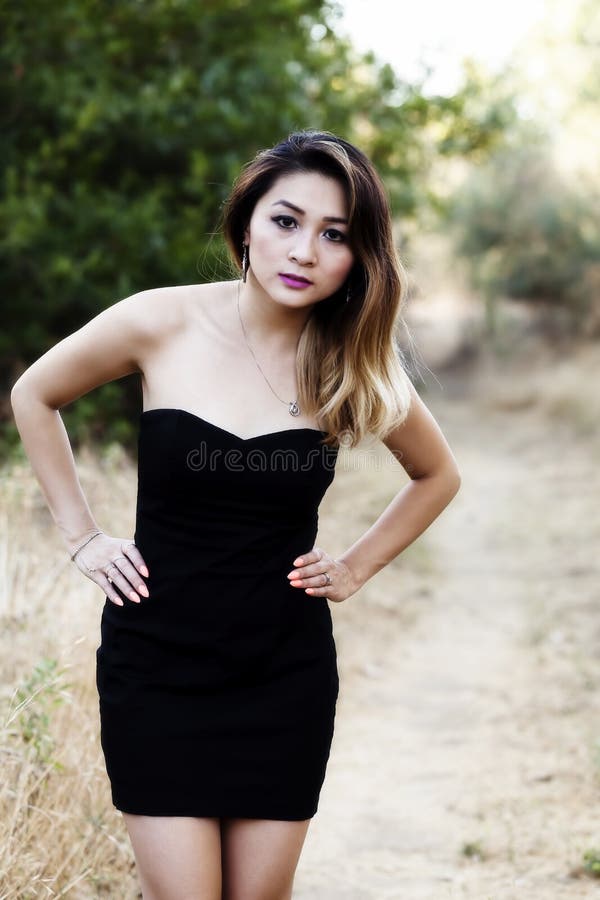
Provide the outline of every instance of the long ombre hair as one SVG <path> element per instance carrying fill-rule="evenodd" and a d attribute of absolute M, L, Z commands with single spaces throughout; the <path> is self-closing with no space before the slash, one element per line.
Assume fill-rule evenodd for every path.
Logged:
<path fill-rule="evenodd" d="M 368 433 L 381 439 L 406 419 L 411 400 L 408 375 L 403 365 L 399 341 L 399 329 L 404 324 L 401 313 L 406 300 L 407 277 L 394 246 L 390 205 L 381 178 L 366 155 L 350 143 L 329 132 L 307 130 L 293 133 L 272 148 L 260 151 L 244 168 L 235 182 L 223 210 L 222 229 L 235 264 L 241 269 L 244 233 L 257 202 L 279 177 L 296 172 L 315 172 L 337 179 L 344 190 L 348 206 L 349 227 L 348 238 L 355 260 L 347 282 L 330 297 L 315 303 L 299 338 L 297 357 L 298 398 L 301 409 L 314 416 L 327 433 L 324 444 L 337 445 L 343 433 L 345 446 L 354 447 Z M 351 300 L 345 302 L 349 287 Z"/>

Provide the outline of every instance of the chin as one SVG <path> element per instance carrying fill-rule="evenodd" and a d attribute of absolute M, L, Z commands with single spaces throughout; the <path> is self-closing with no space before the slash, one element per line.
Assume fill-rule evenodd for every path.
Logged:
<path fill-rule="evenodd" d="M 314 285 L 303 289 L 297 289 L 289 288 L 281 282 L 278 276 L 274 283 L 264 290 L 273 298 L 293 306 L 304 305 L 308 302 L 315 303 L 314 290 Z"/>

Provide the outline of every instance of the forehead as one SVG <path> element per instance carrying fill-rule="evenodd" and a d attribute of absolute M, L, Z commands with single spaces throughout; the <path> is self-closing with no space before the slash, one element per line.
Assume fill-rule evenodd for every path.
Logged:
<path fill-rule="evenodd" d="M 263 196 L 259 202 L 265 205 L 270 205 L 279 200 L 285 200 L 290 201 L 310 214 L 328 216 L 347 216 L 347 204 L 344 190 L 338 179 L 315 172 L 297 172 L 280 176 Z"/>

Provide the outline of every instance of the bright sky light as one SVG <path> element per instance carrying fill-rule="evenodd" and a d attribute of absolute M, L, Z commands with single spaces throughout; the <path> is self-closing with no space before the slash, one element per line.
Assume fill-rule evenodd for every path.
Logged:
<path fill-rule="evenodd" d="M 426 85 L 427 93 L 451 94 L 461 81 L 461 60 L 468 55 L 482 61 L 491 69 L 499 67 L 530 28 L 545 15 L 546 0 L 504 0 L 500 3 L 490 3 L 483 0 L 412 0 L 340 0 L 344 13 L 337 26 L 338 32 L 347 34 L 360 51 L 373 50 L 379 58 L 391 63 L 398 74 L 409 81 L 416 80 L 423 71 L 418 59 L 424 58 L 436 66 Z"/>

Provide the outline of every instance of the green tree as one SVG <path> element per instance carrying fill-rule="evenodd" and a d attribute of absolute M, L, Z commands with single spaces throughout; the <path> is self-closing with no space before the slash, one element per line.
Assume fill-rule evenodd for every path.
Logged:
<path fill-rule="evenodd" d="M 508 82 L 521 114 L 505 124 L 501 140 L 478 166 L 470 165 L 447 206 L 457 239 L 457 249 L 470 260 L 473 283 L 485 297 L 489 329 L 496 329 L 497 295 L 506 295 L 543 306 L 549 326 L 556 322 L 573 333 L 598 334 L 600 327 L 597 298 L 600 285 L 600 228 L 597 211 L 600 200 L 600 174 L 593 136 L 599 127 L 600 71 L 597 49 L 600 36 L 600 7 L 591 0 L 581 0 L 570 9 L 571 25 L 565 28 L 563 4 L 549 5 L 548 15 L 515 55 L 500 78 L 483 82 L 475 97 L 491 96 L 498 101 Z"/>
<path fill-rule="evenodd" d="M 524 147 L 498 153 L 485 165 L 472 172 L 455 198 L 452 215 L 456 229 L 458 250 L 472 261 L 473 282 L 489 300 L 488 321 L 493 329 L 495 296 L 502 295 L 562 308 L 569 313 L 569 320 L 574 331 L 586 324 L 592 311 L 600 263 L 600 227 L 596 216 L 600 194 L 593 184 L 572 185 L 556 170 L 549 155 L 538 148 Z"/>
<path fill-rule="evenodd" d="M 31 0 L 0 6 L 2 28 L 0 98 L 3 107 L 0 267 L 3 304 L 0 334 L 0 390 L 4 396 L 22 369 L 54 343 L 117 300 L 145 288 L 228 277 L 223 245 L 215 231 L 222 204 L 242 163 L 295 128 L 326 128 L 358 142 L 373 159 L 387 182 L 396 215 L 412 216 L 422 197 L 431 148 L 431 124 L 444 123 L 443 134 L 461 130 L 455 123 L 465 113 L 459 99 L 425 98 L 418 86 L 407 85 L 370 54 L 360 56 L 334 29 L 339 7 L 331 0 L 210 0 L 201 4 L 187 0 L 64 0 Z M 73 437 L 128 438 L 118 410 L 133 412 L 140 400 L 131 378 L 120 385 L 105 385 L 64 414 Z M 477 145 L 475 123 L 468 145 Z M 456 152 L 451 140 L 444 152 Z"/>

